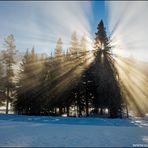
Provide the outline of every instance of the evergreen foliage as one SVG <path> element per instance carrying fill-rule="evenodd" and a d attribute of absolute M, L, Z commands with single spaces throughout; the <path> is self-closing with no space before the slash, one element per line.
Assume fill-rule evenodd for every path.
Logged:
<path fill-rule="evenodd" d="M 16 48 L 14 36 L 12 34 L 10 35 L 5 39 L 4 44 L 5 50 L 3 52 L 3 61 L 5 65 L 6 69 L 6 73 L 4 79 L 3 84 L 5 88 L 5 92 L 7 97 L 6 98 L 6 114 L 8 114 L 8 106 L 10 101 L 12 101 L 12 96 L 15 86 L 13 79 L 14 77 L 13 65 L 15 64 L 15 60 Z"/>
<path fill-rule="evenodd" d="M 67 116 L 105 116 L 113 118 L 122 116 L 123 107 L 124 101 L 123 103 L 122 93 L 120 89 L 119 77 L 115 67 L 114 66 L 114 61 L 110 53 L 109 40 L 106 33 L 102 19 L 98 26 L 98 32 L 96 33 L 95 44 L 96 50 L 89 51 L 88 47 L 88 43 L 86 35 L 83 35 L 79 44 L 76 31 L 72 33 L 71 40 L 70 48 L 64 54 L 63 49 L 63 43 L 61 38 L 58 38 L 54 53 L 54 55 L 49 56 L 49 57 L 37 54 L 34 47 L 33 47 L 31 51 L 27 50 L 20 65 L 19 80 L 16 87 L 16 99 L 13 104 L 15 110 L 17 114 L 36 115 L 60 115 L 67 114 Z M 11 79 L 14 75 L 12 66 L 14 63 L 15 45 L 13 36 L 9 36 L 5 41 L 7 49 L 4 53 L 4 60 L 7 67 L 7 77 L 5 78 L 7 91 L 11 90 L 12 79 Z M 91 53 L 94 57 L 93 63 L 87 64 L 90 59 L 90 55 Z M 8 92 L 8 96 L 10 96 Z"/>

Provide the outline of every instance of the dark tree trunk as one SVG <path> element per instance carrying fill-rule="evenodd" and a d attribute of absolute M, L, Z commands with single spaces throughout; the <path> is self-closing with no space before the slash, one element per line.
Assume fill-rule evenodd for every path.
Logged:
<path fill-rule="evenodd" d="M 79 117 L 82 116 L 81 106 L 79 106 Z"/>
<path fill-rule="evenodd" d="M 117 118 L 118 116 L 118 112 L 116 108 L 115 107 L 111 107 L 110 110 L 110 117 L 113 118 Z"/>
<path fill-rule="evenodd" d="M 8 87 L 7 91 L 6 104 L 6 114 L 8 114 L 9 101 L 9 89 Z"/>
<path fill-rule="evenodd" d="M 69 106 L 67 106 L 67 118 L 69 115 Z"/>
<path fill-rule="evenodd" d="M 59 107 L 59 115 L 62 115 L 62 107 Z"/>
<path fill-rule="evenodd" d="M 103 109 L 101 107 L 100 111 L 100 115 L 103 115 Z"/>
<path fill-rule="evenodd" d="M 88 99 L 86 97 L 86 116 L 88 117 L 89 116 L 88 105 Z"/>
<path fill-rule="evenodd" d="M 55 116 L 57 113 L 56 108 L 55 106 L 54 110 Z"/>

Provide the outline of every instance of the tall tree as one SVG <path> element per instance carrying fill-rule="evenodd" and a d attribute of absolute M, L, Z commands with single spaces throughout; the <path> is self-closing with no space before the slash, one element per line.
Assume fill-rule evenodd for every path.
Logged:
<path fill-rule="evenodd" d="M 85 34 L 84 34 L 81 39 L 80 46 L 80 51 L 82 52 L 86 52 L 88 50 L 87 47 L 87 38 Z"/>
<path fill-rule="evenodd" d="M 98 30 L 96 33 L 95 44 L 96 48 L 107 49 L 108 49 L 109 40 L 108 39 L 106 32 L 106 28 L 104 26 L 103 20 L 101 20 L 100 23 L 99 23 L 97 28 Z"/>
<path fill-rule="evenodd" d="M 4 61 L 6 68 L 5 84 L 5 85 L 7 97 L 6 102 L 6 114 L 8 114 L 8 106 L 11 99 L 11 94 L 14 88 L 13 76 L 14 78 L 13 65 L 15 64 L 15 60 L 14 57 L 16 53 L 16 48 L 14 36 L 12 34 L 10 35 L 5 39 L 4 43 L 5 51 L 4 49 L 3 60 Z"/>
<path fill-rule="evenodd" d="M 69 53 L 70 51 L 70 54 L 78 54 L 79 50 L 79 47 L 77 35 L 76 31 L 75 30 L 72 34 L 71 39 L 71 45 Z"/>
<path fill-rule="evenodd" d="M 19 112 L 19 113 L 28 114 L 34 114 L 32 115 L 38 114 L 39 116 L 40 112 L 41 105 L 40 101 L 41 98 L 39 97 L 41 92 L 41 87 L 40 82 L 41 84 L 40 77 L 42 69 L 42 61 L 40 61 L 35 51 L 34 46 L 30 52 L 27 50 L 25 55 L 23 59 L 20 67 L 20 71 L 18 87 L 17 92 L 17 99 L 15 103 L 15 110 Z M 42 60 L 42 57 L 41 58 Z"/>
<path fill-rule="evenodd" d="M 3 81 L 4 73 L 4 69 L 1 59 L 0 60 L 0 90 L 4 89 L 3 88 Z"/>
<path fill-rule="evenodd" d="M 30 80 L 28 75 L 26 74 L 29 74 L 30 70 L 29 69 L 30 59 L 31 61 L 30 56 L 30 54 L 28 50 L 27 50 L 23 58 L 21 63 L 20 64 L 19 83 L 18 81 L 17 88 L 18 86 L 17 91 L 17 98 L 15 102 L 14 103 L 15 111 L 19 112 L 17 113 L 22 113 L 27 114 L 28 111 L 29 113 L 29 106 L 28 103 L 29 105 L 28 101 L 29 103 L 29 98 L 27 99 L 28 92 L 26 91 L 29 89 L 30 89 L 31 84 L 27 84 L 30 83 Z"/>
<path fill-rule="evenodd" d="M 96 39 L 95 37 L 96 45 L 100 45 L 97 47 L 99 49 L 96 51 L 96 58 L 94 63 L 95 83 L 97 87 L 96 89 L 97 89 L 96 97 L 94 100 L 94 105 L 101 115 L 103 114 L 103 110 L 106 108 L 107 108 L 109 113 L 112 118 L 120 116 L 122 111 L 122 103 L 123 105 L 122 95 L 118 79 L 118 74 L 116 69 L 114 65 L 114 61 L 109 51 L 110 48 L 108 42 L 109 44 L 109 40 L 106 34 L 106 33 L 103 21 L 101 19 L 101 21 L 98 26 L 98 31 L 96 34 Z M 101 50 L 98 50 L 100 49 L 101 47 Z"/>
<path fill-rule="evenodd" d="M 58 57 L 56 56 L 61 56 L 62 54 L 62 47 L 63 43 L 61 38 L 59 38 L 56 45 L 55 52 L 55 56 Z"/>
<path fill-rule="evenodd" d="M 4 102 L 6 98 L 4 86 L 4 69 L 1 59 L 0 60 L 0 106 L 3 106 L 4 104 Z"/>

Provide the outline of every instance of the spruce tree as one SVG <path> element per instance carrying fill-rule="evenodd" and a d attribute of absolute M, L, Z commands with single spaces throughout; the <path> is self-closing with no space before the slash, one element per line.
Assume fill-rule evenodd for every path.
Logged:
<path fill-rule="evenodd" d="M 40 82 L 41 84 L 40 78 L 42 67 L 42 63 L 35 52 L 34 46 L 31 51 L 30 53 L 28 50 L 27 50 L 25 55 L 22 61 L 20 69 L 19 80 L 17 92 L 17 99 L 15 103 L 15 110 L 22 114 L 30 114 L 35 115 L 40 114 L 41 107 L 40 98 L 39 96 L 41 96 L 41 87 Z"/>
<path fill-rule="evenodd" d="M 87 40 L 86 35 L 83 35 L 81 39 L 80 46 L 80 51 L 82 52 L 86 52 L 87 50 Z"/>
<path fill-rule="evenodd" d="M 4 84 L 4 69 L 1 59 L 0 60 L 0 106 L 3 106 L 4 105 L 4 101 L 6 101 L 6 98 Z"/>
<path fill-rule="evenodd" d="M 4 82 L 6 90 L 7 97 L 6 102 L 6 114 L 8 114 L 8 109 L 9 103 L 11 100 L 11 96 L 15 86 L 14 85 L 13 77 L 14 77 L 13 65 L 15 64 L 15 60 L 14 58 L 16 57 L 14 57 L 16 53 L 16 48 L 14 36 L 12 34 L 10 35 L 5 39 L 4 44 L 5 49 L 3 53 L 3 60 L 5 64 L 6 68 L 6 75 L 4 79 L 5 82 Z"/>
<path fill-rule="evenodd" d="M 122 101 L 122 95 L 118 79 L 117 80 L 118 75 L 117 71 L 114 65 L 114 61 L 110 52 L 108 52 L 110 48 L 108 42 L 109 44 L 109 40 L 106 34 L 106 33 L 103 21 L 101 19 L 101 21 L 98 26 L 98 32 L 96 33 L 95 44 L 98 45 L 96 53 L 96 58 L 94 64 L 95 83 L 97 87 L 96 89 L 97 89 L 96 97 L 94 100 L 94 106 L 99 114 L 103 115 L 103 111 L 106 107 L 108 110 L 109 114 L 112 118 L 121 116 L 122 108 L 123 99 Z"/>
<path fill-rule="evenodd" d="M 55 56 L 58 57 L 56 56 L 61 56 L 62 54 L 62 49 L 63 51 L 62 47 L 63 43 L 61 38 L 59 38 L 56 45 L 55 52 Z"/>
<path fill-rule="evenodd" d="M 0 58 L 0 90 L 4 90 L 3 82 L 4 74 L 4 67 L 2 62 Z"/>
<path fill-rule="evenodd" d="M 30 58 L 30 54 L 28 50 L 27 50 L 23 58 L 21 64 L 20 62 L 20 67 L 19 80 L 17 86 L 17 97 L 15 102 L 14 103 L 15 111 L 19 113 L 20 114 L 28 114 L 29 112 L 29 99 L 31 99 L 27 97 L 28 95 L 28 91 L 30 88 L 31 84 L 27 84 L 31 82 L 30 81 L 28 74 L 30 72 L 29 65 L 31 60 Z"/>
<path fill-rule="evenodd" d="M 97 48 L 106 49 L 107 51 L 109 42 L 106 32 L 106 28 L 104 26 L 103 20 L 101 20 L 100 23 L 99 23 L 97 28 L 98 30 L 96 33 L 95 43 L 95 47 Z"/>
<path fill-rule="evenodd" d="M 77 33 L 78 32 L 74 31 L 71 36 L 71 46 L 69 50 L 70 54 L 75 55 L 77 55 L 79 52 L 79 46 L 78 42 Z"/>

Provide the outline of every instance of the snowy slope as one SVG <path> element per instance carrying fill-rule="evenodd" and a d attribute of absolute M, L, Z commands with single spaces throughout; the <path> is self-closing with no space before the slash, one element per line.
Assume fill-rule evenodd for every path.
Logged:
<path fill-rule="evenodd" d="M 148 146 L 148 120 L 143 120 L 138 118 L 133 120 L 119 119 L 92 118 L 75 118 L 53 117 L 25 116 L 7 115 L 9 116 L 4 115 L 0 115 L 0 146 L 17 146 L 22 147 L 20 146 L 29 147 L 45 147 L 49 146 L 54 147 L 82 147 L 80 146 L 86 147 L 90 147 L 109 146 L 116 147 L 139 146 L 135 144 L 141 144 L 141 146 Z"/>

